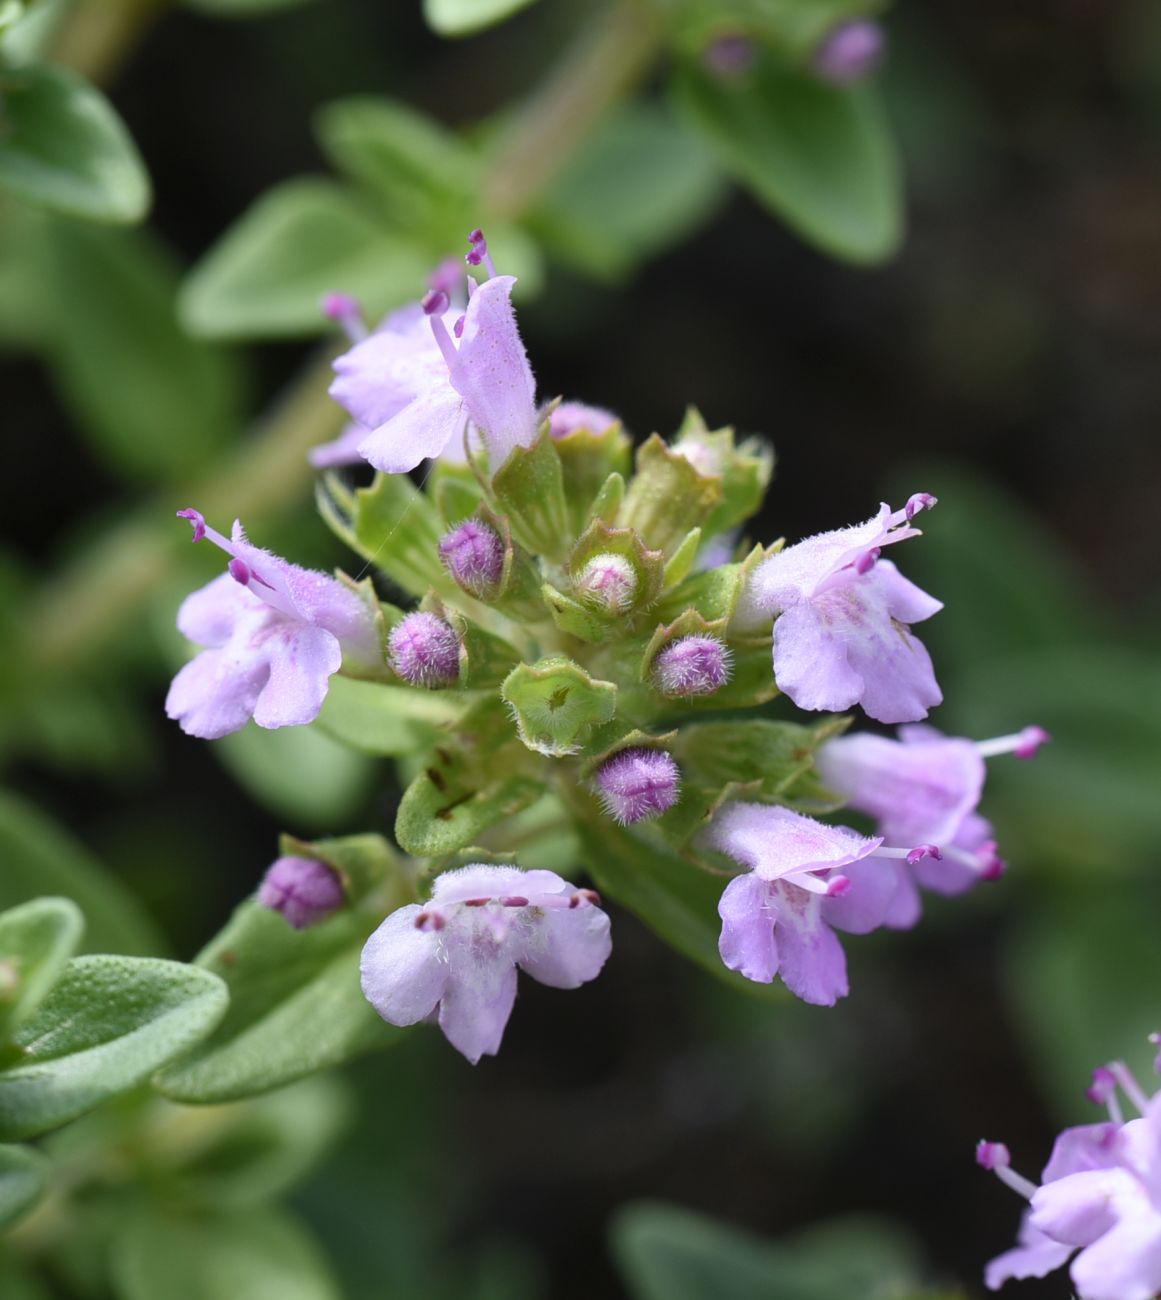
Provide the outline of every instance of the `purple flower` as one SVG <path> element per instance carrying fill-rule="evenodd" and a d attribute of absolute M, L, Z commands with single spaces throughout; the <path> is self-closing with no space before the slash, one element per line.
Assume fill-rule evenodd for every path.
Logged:
<path fill-rule="evenodd" d="M 345 904 L 345 894 L 338 874 L 328 865 L 320 861 L 293 856 L 285 856 L 276 860 L 268 870 L 259 888 L 257 898 L 261 905 L 279 912 L 294 929 L 304 929 L 324 919 Z"/>
<path fill-rule="evenodd" d="M 989 1262 L 984 1279 L 993 1291 L 1010 1278 L 1041 1277 L 1061 1266 L 1079 1249 L 1069 1271 L 1079 1300 L 1151 1300 L 1161 1289 L 1161 1093 L 1149 1098 L 1121 1061 L 1096 1071 L 1089 1097 L 1109 1107 L 1109 1122 L 1065 1129 L 1058 1138 L 1038 1186 L 1011 1170 L 1007 1149 L 1002 1144 L 980 1143 L 976 1160 L 1031 1203 L 1020 1226 L 1018 1246 Z M 1142 1117 L 1124 1120 L 1116 1092 L 1118 1085 Z"/>
<path fill-rule="evenodd" d="M 593 781 L 604 811 L 622 826 L 661 815 L 676 803 L 680 789 L 680 771 L 674 760 L 667 751 L 640 747 L 622 749 L 600 766 Z"/>
<path fill-rule="evenodd" d="M 774 675 L 779 688 L 800 707 L 809 710 L 843 711 L 859 703 L 870 717 L 889 723 L 920 720 L 942 699 L 926 649 L 910 634 L 909 625 L 934 615 L 943 605 L 901 576 L 891 562 L 878 559 L 882 548 L 920 534 L 910 523 L 916 512 L 935 505 L 935 497 L 923 493 L 912 496 L 904 509 L 893 513 L 886 504 L 867 523 L 814 536 L 764 559 L 749 577 L 735 619 L 740 630 L 755 629 L 774 617 Z"/>
<path fill-rule="evenodd" d="M 813 54 L 812 66 L 820 78 L 835 85 L 847 85 L 861 80 L 878 67 L 885 53 L 886 42 L 882 28 L 872 20 L 860 19 L 839 24 L 826 35 Z"/>
<path fill-rule="evenodd" d="M 418 611 L 406 615 L 392 630 L 388 639 L 388 649 L 391 666 L 399 677 L 411 685 L 432 688 L 454 685 L 459 678 L 459 639 L 450 624 L 433 613 Z"/>
<path fill-rule="evenodd" d="M 619 422 L 619 418 L 608 410 L 574 401 L 560 403 L 548 414 L 550 435 L 555 438 L 561 438 L 582 430 L 586 430 L 594 434 L 602 434 Z"/>
<path fill-rule="evenodd" d="M 893 859 L 904 851 L 884 849 L 880 838 L 866 838 L 846 828 L 827 825 L 783 807 L 737 802 L 726 804 L 703 834 L 703 843 L 751 869 L 732 880 L 723 893 L 718 909 L 723 923 L 719 948 L 725 966 L 756 982 L 771 983 L 777 974 L 800 999 L 819 1005 L 831 1005 L 849 992 L 844 952 L 833 930 L 864 934 L 882 925 L 896 887 Z"/>
<path fill-rule="evenodd" d="M 932 843 L 942 849 L 939 857 L 930 856 L 913 866 L 898 864 L 899 888 L 886 924 L 906 929 L 918 919 L 920 907 L 917 885 L 949 896 L 963 892 L 982 879 L 995 879 L 1004 872 L 990 823 L 976 813 L 985 781 L 985 758 L 1007 752 L 1028 758 L 1049 736 L 1039 727 L 1029 727 L 1017 734 L 982 742 L 946 737 L 930 726 L 912 725 L 899 728 L 898 740 L 865 733 L 825 741 L 817 753 L 817 769 L 825 782 L 847 798 L 852 807 L 876 819 L 878 832 L 889 842 L 904 844 Z"/>
<path fill-rule="evenodd" d="M 395 473 L 411 469 L 424 459 L 458 452 L 468 426 L 478 428 L 496 469 L 516 446 L 531 446 L 538 431 L 533 379 L 510 300 L 515 278 L 495 275 L 477 287 L 469 278 L 470 297 L 465 313 L 445 320 L 452 305 L 444 288 L 432 289 L 423 300 L 392 315 L 381 329 L 335 360 L 336 378 L 329 391 L 368 432 L 358 446 L 359 454 L 379 470 Z"/>
<path fill-rule="evenodd" d="M 240 729 L 250 717 L 264 729 L 309 724 L 319 713 L 331 676 L 343 666 L 367 673 L 384 662 L 372 613 L 352 590 L 325 574 L 301 568 L 250 544 L 237 520 L 230 540 L 209 527 L 197 510 L 182 510 L 178 515 L 192 522 L 195 542 L 206 537 L 231 556 L 227 572 L 187 598 L 179 609 L 176 626 L 190 640 L 207 648 L 177 673 L 166 698 L 166 712 L 188 734 L 212 740 Z"/>
<path fill-rule="evenodd" d="M 596 978 L 611 952 L 610 922 L 592 891 L 578 890 L 551 871 L 480 865 L 470 865 L 436 878 L 430 903 L 408 905 L 390 914 L 366 943 L 361 959 L 364 994 L 383 1019 L 398 1026 L 412 1025 L 434 1015 L 450 1043 L 473 1063 L 497 1052 L 516 996 L 517 966 L 543 984 L 568 990 Z"/>
<path fill-rule="evenodd" d="M 690 635 L 679 638 L 665 646 L 654 659 L 651 670 L 653 683 L 662 695 L 676 698 L 707 695 L 719 690 L 729 679 L 732 669 L 732 654 L 728 647 L 716 637 L 705 635 Z"/>

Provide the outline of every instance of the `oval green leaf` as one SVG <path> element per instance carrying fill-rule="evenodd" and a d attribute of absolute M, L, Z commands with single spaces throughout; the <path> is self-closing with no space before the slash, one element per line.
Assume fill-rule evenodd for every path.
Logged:
<path fill-rule="evenodd" d="M 38 1153 L 30 1148 L 11 1146 L 0 1146 L 0 1231 L 6 1229 L 35 1205 L 47 1189 L 49 1163 Z"/>
<path fill-rule="evenodd" d="M 179 963 L 145 958 L 91 956 L 74 959 L 33 1017 L 19 1028 L 0 1068 L 0 1139 L 23 1139 L 50 1130 L 86 1112 L 101 1101 L 139 1083 L 210 1030 L 224 1013 L 228 999 L 224 984 L 210 972 Z"/>
<path fill-rule="evenodd" d="M 425 18 L 432 29 L 442 36 L 455 37 L 469 35 L 501 22 L 520 10 L 529 6 L 535 0 L 424 0 L 423 10 Z"/>
<path fill-rule="evenodd" d="M 42 898 L 0 913 L 0 1045 L 5 1042 L 13 1029 L 30 1016 L 50 990 L 80 942 L 84 924 L 80 911 L 70 900 L 62 898 Z"/>
<path fill-rule="evenodd" d="M 142 219 L 150 203 L 150 186 L 145 167 L 125 126 L 103 95 L 77 75 L 59 66 L 35 66 L 0 71 L 0 185 L 27 199 L 62 212 L 101 221 L 124 223 Z"/>

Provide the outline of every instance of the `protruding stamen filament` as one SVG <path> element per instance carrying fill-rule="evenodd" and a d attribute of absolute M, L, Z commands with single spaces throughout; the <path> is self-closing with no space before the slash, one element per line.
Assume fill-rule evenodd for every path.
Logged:
<path fill-rule="evenodd" d="M 368 331 L 358 301 L 350 295 L 339 293 L 332 293 L 324 296 L 322 303 L 322 310 L 327 317 L 339 325 L 352 343 L 356 343 L 367 337 Z"/>
<path fill-rule="evenodd" d="M 482 229 L 476 228 L 469 235 L 470 250 L 466 256 L 467 264 L 473 267 L 478 267 L 482 264 L 490 277 L 495 276 L 497 272 L 488 250 L 487 242 Z"/>
<path fill-rule="evenodd" d="M 933 508 L 937 503 L 937 498 L 929 493 L 921 492 L 912 495 L 905 504 L 904 511 L 907 522 L 911 521 L 915 515 L 923 510 Z"/>
<path fill-rule="evenodd" d="M 1117 1086 L 1116 1077 L 1109 1068 L 1102 1066 L 1093 1070 L 1092 1083 L 1086 1091 L 1086 1097 L 1095 1104 L 1107 1107 L 1110 1120 L 1118 1126 L 1124 1122 L 1123 1115 L 1116 1092 Z"/>
<path fill-rule="evenodd" d="M 1051 736 L 1043 727 L 1031 725 L 1023 728 L 1021 732 L 976 743 L 977 752 L 983 757 L 987 758 L 1010 753 L 1021 759 L 1031 759 L 1042 745 L 1051 741 Z"/>
<path fill-rule="evenodd" d="M 1038 1189 L 1037 1185 L 1013 1171 L 1010 1166 L 1010 1154 L 1005 1144 L 982 1141 L 976 1147 L 976 1160 L 981 1167 L 996 1174 L 1004 1183 L 1029 1201 Z"/>
<path fill-rule="evenodd" d="M 1124 1062 L 1118 1061 L 1110 1064 L 1108 1068 L 1109 1072 L 1119 1085 L 1132 1103 L 1143 1116 L 1147 1113 L 1150 1103 L 1150 1099 L 1144 1092 Z"/>
<path fill-rule="evenodd" d="M 450 305 L 448 295 L 441 290 L 431 289 L 421 301 L 424 312 L 428 316 L 433 335 L 450 370 L 457 363 L 458 353 L 442 317 Z"/>

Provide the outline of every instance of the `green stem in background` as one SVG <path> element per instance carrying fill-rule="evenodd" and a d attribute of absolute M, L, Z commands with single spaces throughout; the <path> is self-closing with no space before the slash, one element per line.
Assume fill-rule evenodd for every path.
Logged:
<path fill-rule="evenodd" d="M 212 517 L 251 519 L 279 512 L 302 497 L 314 476 L 305 456 L 310 447 L 335 436 L 345 416 L 327 394 L 330 356 L 309 366 L 258 433 L 208 474 L 168 500 L 151 499 L 41 589 L 21 620 L 18 660 L 44 675 L 74 668 L 111 641 L 166 576 L 177 546 L 187 538 L 172 526 L 173 509 L 193 504 Z M 656 14 L 639 0 L 624 0 L 610 10 L 602 10 L 518 114 L 496 160 L 480 207 L 489 214 L 515 218 L 524 212 L 595 126 L 647 73 L 658 45 L 659 29 Z M 110 6 L 107 26 L 86 27 L 78 14 L 75 32 L 62 31 L 57 49 L 69 52 L 73 65 L 98 75 L 111 69 L 141 26 L 129 15 L 146 16 L 160 8 L 160 0 L 95 0 L 93 11 Z"/>

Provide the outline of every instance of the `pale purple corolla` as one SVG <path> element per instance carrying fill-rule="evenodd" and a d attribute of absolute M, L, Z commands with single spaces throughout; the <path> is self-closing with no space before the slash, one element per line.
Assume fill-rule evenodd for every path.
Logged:
<path fill-rule="evenodd" d="M 1069 1271 L 1078 1300 L 1152 1300 L 1161 1290 L 1161 1092 L 1148 1096 L 1122 1061 L 1095 1070 L 1088 1098 L 1108 1108 L 1108 1121 L 1064 1130 L 1058 1138 L 1039 1185 L 1012 1171 L 1008 1149 L 1001 1143 L 980 1142 L 976 1161 L 1029 1201 L 1015 1247 L 992 1260 L 985 1269 L 986 1286 L 996 1291 L 1006 1280 L 1045 1276 L 1074 1257 Z M 1117 1089 L 1138 1112 L 1138 1117 L 1125 1119 Z"/>
<path fill-rule="evenodd" d="M 443 286 L 433 287 L 422 300 L 391 315 L 381 328 L 335 360 L 336 378 L 329 392 L 367 432 L 357 446 L 357 453 L 377 469 L 391 473 L 406 472 L 427 458 L 462 455 L 464 440 L 477 431 L 496 470 L 516 447 L 528 447 L 536 440 L 538 425 L 533 378 L 510 299 L 515 277 L 496 275 L 481 232 L 473 231 L 469 264 L 486 267 L 492 276 L 480 284 L 468 277 L 469 301 L 462 315 Z"/>
<path fill-rule="evenodd" d="M 913 724 L 899 728 L 897 739 L 866 733 L 836 737 L 819 746 L 815 763 L 824 782 L 847 800 L 851 807 L 875 819 L 877 832 L 889 842 L 907 844 L 932 843 L 942 850 L 940 858 L 929 857 L 913 866 L 897 864 L 898 885 L 885 925 L 907 929 L 917 921 L 921 910 L 919 886 L 948 896 L 962 893 L 981 880 L 996 880 L 1004 871 L 991 824 L 976 812 L 985 786 L 985 759 L 1007 753 L 1029 759 L 1050 736 L 1040 727 L 1028 726 L 1019 733 L 980 742 L 945 736 L 930 726 Z"/>
<path fill-rule="evenodd" d="M 745 583 L 734 618 L 736 631 L 755 631 L 774 620 L 773 671 L 778 688 L 802 709 L 840 712 L 859 704 L 871 718 L 887 723 L 919 721 L 942 699 L 928 652 L 910 632 L 910 625 L 930 617 L 943 605 L 903 577 L 892 562 L 879 558 L 883 547 L 920 535 L 911 522 L 918 512 L 936 505 L 936 498 L 924 492 L 911 496 L 903 510 L 893 511 L 886 504 L 866 523 L 813 536 L 761 560 Z"/>
<path fill-rule="evenodd" d="M 450 1043 L 475 1065 L 483 1055 L 496 1055 L 515 1001 L 518 967 L 544 985 L 571 990 L 597 977 L 611 951 L 610 922 L 593 891 L 576 888 L 551 871 L 475 864 L 437 876 L 428 903 L 407 905 L 390 914 L 367 941 L 362 954 L 361 973 L 364 994 L 380 1016 L 392 1024 L 403 1027 L 434 1017 Z"/>
<path fill-rule="evenodd" d="M 792 992 L 810 1004 L 831 1005 L 849 992 L 845 955 L 834 930 L 864 934 L 883 924 L 896 888 L 895 860 L 916 861 L 937 850 L 926 844 L 907 849 L 885 846 L 881 837 L 865 837 L 845 827 L 828 825 L 784 807 L 733 801 L 716 813 L 700 842 L 750 869 L 727 884 L 718 908 L 722 923 L 719 949 L 724 965 L 753 981 L 769 984 L 778 975 Z"/>
<path fill-rule="evenodd" d="M 166 698 L 166 712 L 188 734 L 212 740 L 238 730 L 252 717 L 260 727 L 271 728 L 308 724 L 318 716 L 332 675 L 342 667 L 361 676 L 382 669 L 383 655 L 373 613 L 354 591 L 324 573 L 303 569 L 249 543 L 239 521 L 228 539 L 207 525 L 198 510 L 177 512 L 192 523 L 194 542 L 207 538 L 230 556 L 227 572 L 185 599 L 178 612 L 177 627 L 191 641 L 206 648 L 177 673 Z"/>

